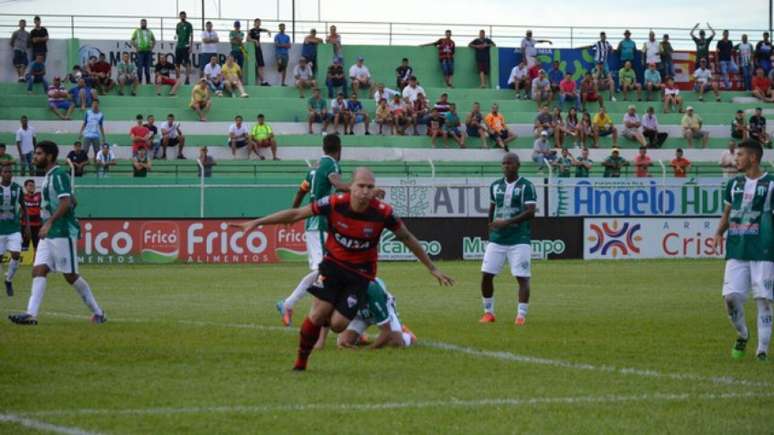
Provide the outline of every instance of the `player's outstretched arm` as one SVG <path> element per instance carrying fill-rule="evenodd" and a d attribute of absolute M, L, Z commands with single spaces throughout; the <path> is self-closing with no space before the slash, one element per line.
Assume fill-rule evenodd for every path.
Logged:
<path fill-rule="evenodd" d="M 269 215 L 264 217 L 240 223 L 231 223 L 230 226 L 242 229 L 246 233 L 251 231 L 261 225 L 290 224 L 307 218 L 313 215 L 311 205 L 300 208 L 286 209 Z"/>
<path fill-rule="evenodd" d="M 393 332 L 390 327 L 389 322 L 379 326 L 380 333 L 373 343 L 368 346 L 368 349 L 378 349 L 383 348 L 389 346 L 399 347 L 403 344 L 403 340 L 400 332 Z"/>
<path fill-rule="evenodd" d="M 395 231 L 396 238 L 402 242 L 419 260 L 439 282 L 442 286 L 450 286 L 454 285 L 454 280 L 450 277 L 446 275 L 437 268 L 429 257 L 413 234 L 402 224 L 399 229 Z"/>

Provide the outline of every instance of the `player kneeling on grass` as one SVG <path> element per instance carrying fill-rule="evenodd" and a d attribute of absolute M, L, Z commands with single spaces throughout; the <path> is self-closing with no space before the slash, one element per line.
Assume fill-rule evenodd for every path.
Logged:
<path fill-rule="evenodd" d="M 494 290 L 493 279 L 501 270 L 506 260 L 510 266 L 512 275 L 516 278 L 519 287 L 518 296 L 518 308 L 515 323 L 520 326 L 525 324 L 530 293 L 531 259 L 531 220 L 535 217 L 536 193 L 534 184 L 518 175 L 520 164 L 518 156 L 513 153 L 506 153 L 502 159 L 502 170 L 505 177 L 490 184 L 489 239 L 483 259 L 481 288 L 484 310 L 484 314 L 480 320 L 481 324 L 495 322 L 494 307 Z"/>
<path fill-rule="evenodd" d="M 40 238 L 34 262 L 31 294 L 26 312 L 9 316 L 13 323 L 25 325 L 37 325 L 37 317 L 47 284 L 47 276 L 49 272 L 63 272 L 66 281 L 74 287 L 93 314 L 91 320 L 95 323 L 104 323 L 107 319 L 93 296 L 90 286 L 78 273 L 78 262 L 76 250 L 77 241 L 80 236 L 80 226 L 74 211 L 76 203 L 72 193 L 71 182 L 67 171 L 57 165 L 58 146 L 50 141 L 44 141 L 37 144 L 33 160 L 34 164 L 46 173 L 42 188 L 42 215 L 45 221 L 39 232 Z"/>
<path fill-rule="evenodd" d="M 759 361 L 766 361 L 772 330 L 772 312 L 771 303 L 774 298 L 774 215 L 774 176 L 763 172 L 760 166 L 763 153 L 762 145 L 753 140 L 746 140 L 738 145 L 736 156 L 736 167 L 742 174 L 727 182 L 724 196 L 725 206 L 714 240 L 716 250 L 720 249 L 724 233 L 728 230 L 726 237 L 726 262 L 722 293 L 730 321 L 739 334 L 731 352 L 732 357 L 738 359 L 744 356 L 749 334 L 745 318 L 744 305 L 747 295 L 751 290 L 757 305 L 758 348 L 755 355 Z"/>
<path fill-rule="evenodd" d="M 10 166 L 1 166 L 0 171 L 0 255 L 8 252 L 11 258 L 8 263 L 8 271 L 5 278 L 5 286 L 8 297 L 13 296 L 14 292 L 12 282 L 19 265 L 22 239 L 20 229 L 20 211 L 23 213 L 26 233 L 29 238 L 30 230 L 29 219 L 25 205 L 21 186 L 12 181 L 12 172 Z"/>

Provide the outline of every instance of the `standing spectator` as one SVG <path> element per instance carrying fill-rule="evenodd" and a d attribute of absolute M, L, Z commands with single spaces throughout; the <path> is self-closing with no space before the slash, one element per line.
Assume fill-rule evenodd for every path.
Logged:
<path fill-rule="evenodd" d="M 736 113 L 731 125 L 731 137 L 736 139 L 743 140 L 748 139 L 749 133 L 749 127 L 746 120 L 744 115 L 744 111 L 740 109 Z"/>
<path fill-rule="evenodd" d="M 143 125 L 148 129 L 150 133 L 150 140 L 149 138 L 150 146 L 151 158 L 155 160 L 160 156 L 158 154 L 161 146 L 161 142 L 158 136 L 158 128 L 155 124 L 155 117 L 153 114 L 149 114 L 146 119 L 147 122 Z"/>
<path fill-rule="evenodd" d="M 676 157 L 671 162 L 671 166 L 673 169 L 674 177 L 683 178 L 687 176 L 687 173 L 691 166 L 691 162 L 687 159 L 683 157 L 683 148 L 676 148 Z"/>
<path fill-rule="evenodd" d="M 612 135 L 612 144 L 614 148 L 617 147 L 617 129 L 609 115 L 607 113 L 605 107 L 600 107 L 599 111 L 593 117 L 592 121 L 594 140 L 594 148 L 598 148 L 599 137 L 610 135 Z"/>
<path fill-rule="evenodd" d="M 8 167 L 12 167 L 16 163 L 14 158 L 9 154 L 7 152 L 5 143 L 0 143 L 0 168 L 8 166 Z"/>
<path fill-rule="evenodd" d="M 642 86 L 637 81 L 636 73 L 632 68 L 632 62 L 628 60 L 625 63 L 623 68 L 619 70 L 619 83 L 625 101 L 628 100 L 628 94 L 630 90 L 636 90 L 638 101 L 641 101 L 641 94 Z"/>
<path fill-rule="evenodd" d="M 600 32 L 600 40 L 591 46 L 590 47 L 594 53 L 594 63 L 602 65 L 604 70 L 607 71 L 608 66 L 607 65 L 608 57 L 613 51 L 611 44 L 607 41 L 605 32 Z"/>
<path fill-rule="evenodd" d="M 75 107 L 71 100 L 69 92 L 61 85 L 61 81 L 59 77 L 54 77 L 53 84 L 49 86 L 47 91 L 49 108 L 54 112 L 57 117 L 63 120 L 70 120 L 70 116 Z"/>
<path fill-rule="evenodd" d="M 81 127 L 79 137 L 83 139 L 85 143 L 87 153 L 92 148 L 95 160 L 100 148 L 100 144 L 108 142 L 104 130 L 104 115 L 100 110 L 100 105 L 99 100 L 95 99 L 92 103 L 91 109 L 85 113 L 83 123 Z"/>
<path fill-rule="evenodd" d="M 293 76 L 295 81 L 295 85 L 299 92 L 300 98 L 304 99 L 304 88 L 317 88 L 317 83 L 314 75 L 313 66 L 308 63 L 306 57 L 301 57 L 298 64 L 293 68 Z"/>
<path fill-rule="evenodd" d="M 236 150 L 246 147 L 250 144 L 250 138 L 249 127 L 243 123 L 243 119 L 241 115 L 237 115 L 234 119 L 234 123 L 230 125 L 228 129 L 229 145 L 232 153 L 232 157 L 236 159 Z M 250 148 L 248 148 L 248 154 L 247 158 L 249 159 L 250 155 Z"/>
<path fill-rule="evenodd" d="M 488 148 L 486 141 L 487 133 L 486 125 L 484 124 L 483 115 L 480 110 L 480 104 L 474 101 L 471 112 L 467 115 L 465 119 L 466 133 L 468 137 L 477 137 L 481 139 L 481 148 Z"/>
<path fill-rule="evenodd" d="M 171 86 L 168 96 L 175 96 L 178 89 L 181 83 L 179 76 L 174 79 L 170 78 L 173 70 L 173 65 L 167 62 L 165 55 L 161 55 L 158 60 L 160 61 L 154 66 L 155 80 L 155 87 L 157 95 L 161 95 L 161 85 Z"/>
<path fill-rule="evenodd" d="M 166 122 L 161 125 L 160 128 L 162 136 L 162 159 L 167 159 L 167 148 L 178 146 L 177 159 L 186 159 L 183 153 L 183 149 L 185 144 L 185 137 L 181 129 L 181 124 L 175 120 L 174 114 L 168 114 Z"/>
<path fill-rule="evenodd" d="M 404 87 L 402 91 L 402 98 L 408 98 L 412 103 L 416 101 L 418 95 L 421 94 L 427 96 L 426 92 L 422 87 L 418 85 L 416 76 L 411 76 L 408 82 L 408 86 Z"/>
<path fill-rule="evenodd" d="M 774 51 L 772 48 L 772 44 L 769 38 L 769 32 L 763 32 L 763 39 L 756 44 L 755 49 L 755 64 L 759 67 L 763 69 L 765 75 L 772 69 L 771 56 Z"/>
<path fill-rule="evenodd" d="M 193 28 L 190 22 L 187 21 L 187 16 L 185 11 L 181 11 L 179 14 L 180 21 L 176 24 L 176 36 L 175 61 L 176 77 L 181 80 L 181 66 L 185 68 L 185 83 L 187 86 L 190 82 L 191 64 L 191 48 L 193 44 Z"/>
<path fill-rule="evenodd" d="M 223 96 L 224 81 L 221 67 L 217 60 L 217 55 L 213 55 L 209 58 L 209 62 L 203 67 L 203 77 L 206 81 L 209 87 L 211 92 L 215 92 L 218 97 Z"/>
<path fill-rule="evenodd" d="M 735 177 L 738 172 L 736 164 L 736 143 L 734 140 L 730 140 L 728 144 L 728 149 L 723 152 L 719 160 L 719 164 L 723 171 L 725 177 Z"/>
<path fill-rule="evenodd" d="M 103 95 L 107 92 L 111 91 L 114 84 L 112 77 L 112 69 L 111 64 L 107 61 L 104 53 L 100 53 L 98 60 L 94 65 L 91 71 L 91 76 L 94 82 L 98 94 Z"/>
<path fill-rule="evenodd" d="M 699 101 L 703 101 L 703 97 L 705 92 L 710 89 L 713 91 L 717 102 L 720 102 L 719 89 L 719 84 L 713 79 L 711 71 L 707 67 L 707 60 L 702 58 L 699 62 L 699 67 L 695 69 L 693 76 L 694 80 L 694 91 L 699 94 L 698 99 Z"/>
<path fill-rule="evenodd" d="M 513 67 L 506 85 L 515 90 L 517 99 L 522 99 L 522 94 L 520 91 L 523 91 L 523 98 L 528 99 L 531 86 L 529 73 L 526 62 L 522 60 L 519 64 Z"/>
<path fill-rule="evenodd" d="M 454 72 L 454 66 L 455 44 L 451 37 L 452 33 L 451 30 L 445 30 L 445 37 L 431 43 L 425 44 L 422 46 L 436 46 L 438 49 L 438 55 L 441 68 L 446 86 L 451 88 L 453 87 L 452 80 Z"/>
<path fill-rule="evenodd" d="M 646 145 L 646 141 L 642 131 L 642 124 L 639 117 L 636 112 L 636 107 L 633 105 L 629 105 L 627 111 L 623 117 L 624 130 L 623 131 L 623 136 L 630 140 L 636 140 L 642 148 Z"/>
<path fill-rule="evenodd" d="M 680 94 L 680 90 L 675 86 L 673 77 L 667 77 L 666 82 L 664 87 L 663 106 L 663 113 L 669 113 L 672 108 L 672 106 L 676 106 L 679 113 L 683 113 L 683 106 L 682 108 L 683 100 Z"/>
<path fill-rule="evenodd" d="M 152 170 L 152 164 L 148 156 L 146 148 L 139 148 L 137 154 L 132 157 L 133 177 L 147 177 L 147 172 Z"/>
<path fill-rule="evenodd" d="M 551 102 L 553 98 L 551 83 L 547 78 L 544 70 L 540 70 L 538 78 L 532 81 L 532 88 L 531 90 L 532 98 L 538 107 Z"/>
<path fill-rule="evenodd" d="M 690 35 L 696 46 L 696 65 L 699 65 L 701 60 L 704 59 L 709 66 L 709 51 L 711 42 L 715 35 L 715 32 L 709 23 L 705 23 L 712 34 L 707 38 L 703 29 L 699 30 L 699 37 L 695 37 L 695 32 L 701 23 L 697 23 L 691 31 Z"/>
<path fill-rule="evenodd" d="M 339 133 L 338 129 L 339 123 L 344 124 L 345 134 L 349 121 L 349 113 L 347 109 L 347 103 L 344 97 L 343 93 L 339 92 L 334 100 L 333 98 L 330 103 L 330 115 L 333 119 L 334 125 L 334 134 L 338 135 Z"/>
<path fill-rule="evenodd" d="M 240 30 L 241 24 L 239 20 L 234 21 L 234 28 L 229 33 L 229 40 L 231 48 L 230 54 L 239 67 L 242 68 L 244 63 L 244 55 L 247 51 L 244 47 L 244 33 Z"/>
<path fill-rule="evenodd" d="M 227 58 L 226 63 L 222 66 L 221 71 L 223 76 L 224 88 L 232 98 L 236 96 L 235 90 L 240 93 L 240 98 L 246 98 L 249 96 L 245 91 L 242 78 L 242 70 L 232 53 Z"/>
<path fill-rule="evenodd" d="M 335 57 L 332 64 L 328 68 L 326 76 L 326 84 L 328 91 L 328 98 L 334 98 L 334 90 L 337 88 L 341 88 L 341 92 L 346 96 L 347 86 L 343 67 L 340 60 L 336 57 Z"/>
<path fill-rule="evenodd" d="M 631 38 L 631 33 L 629 30 L 625 30 L 624 35 L 624 39 L 620 41 L 616 50 L 619 57 L 620 64 L 624 64 L 629 61 L 633 66 L 636 53 L 636 44 Z M 636 76 L 635 81 L 636 83 Z"/>
<path fill-rule="evenodd" d="M 286 75 L 289 58 L 289 52 L 291 45 L 290 37 L 285 32 L 285 24 L 281 23 L 279 26 L 279 32 L 274 36 L 275 52 L 275 58 L 277 66 L 277 70 L 281 75 L 281 86 L 286 86 Z"/>
<path fill-rule="evenodd" d="M 449 110 L 445 115 L 443 126 L 444 147 L 448 146 L 448 140 L 450 136 L 455 139 L 461 148 L 465 148 L 464 141 L 464 136 L 460 128 L 461 122 L 456 110 L 456 104 L 452 103 L 451 102 Z"/>
<path fill-rule="evenodd" d="M 209 64 L 212 57 L 216 57 L 216 62 L 217 64 L 219 36 L 213 29 L 213 25 L 211 21 L 207 21 L 205 25 L 205 30 L 201 32 L 200 36 L 201 40 L 199 59 L 198 61 L 201 72 L 204 77 L 204 68 Z"/>
<path fill-rule="evenodd" d="M 47 29 L 41 26 L 41 19 L 38 15 L 33 18 L 34 27 L 30 32 L 30 40 L 32 51 L 32 56 L 35 57 L 42 54 L 44 63 L 47 55 L 47 43 L 49 39 L 49 35 Z"/>
<path fill-rule="evenodd" d="M 469 46 L 475 50 L 475 57 L 480 80 L 480 88 L 484 88 L 488 87 L 488 77 L 490 73 L 490 48 L 496 46 L 494 42 L 485 36 L 485 31 L 480 29 L 478 38 L 475 39 L 469 43 Z"/>
<path fill-rule="evenodd" d="M 136 65 L 130 62 L 128 51 L 122 54 L 122 62 L 118 64 L 117 69 L 118 74 L 117 79 L 119 87 L 118 93 L 122 96 L 124 95 L 124 86 L 131 83 L 131 95 L 136 97 L 136 92 L 139 82 Z"/>
<path fill-rule="evenodd" d="M 581 106 L 581 98 L 578 92 L 576 82 L 573 80 L 570 72 L 566 71 L 559 85 L 559 91 L 560 95 L 559 102 L 559 107 L 562 108 L 565 102 L 570 102 L 574 106 L 576 110 L 580 110 Z"/>
<path fill-rule="evenodd" d="M 661 63 L 660 44 L 656 41 L 654 32 L 650 30 L 649 34 L 648 39 L 643 45 L 642 52 L 642 65 L 644 66 L 652 64 L 655 66 L 661 67 Z"/>
<path fill-rule="evenodd" d="M 335 63 L 338 61 L 338 63 L 343 65 L 343 57 L 342 42 L 341 35 L 337 33 L 337 29 L 335 25 L 331 25 L 329 28 L 329 32 L 327 37 L 325 39 L 325 43 L 331 45 L 333 55 L 332 62 Z"/>
<path fill-rule="evenodd" d="M 140 148 L 150 149 L 150 142 L 151 132 L 143 123 L 143 115 L 139 114 L 136 117 L 136 125 L 131 128 L 129 133 L 132 144 L 132 155 L 135 156 Z"/>
<path fill-rule="evenodd" d="M 262 33 L 266 33 L 268 37 L 271 37 L 271 32 L 267 29 L 261 27 L 262 19 L 255 18 L 253 28 L 250 29 L 247 34 L 246 41 L 253 44 L 256 63 L 256 82 L 263 86 L 270 86 L 264 77 L 264 72 L 265 62 L 262 51 L 260 39 Z"/>
<path fill-rule="evenodd" d="M 155 46 L 155 37 L 152 31 L 147 28 L 147 19 L 141 19 L 139 28 L 135 29 L 131 37 L 131 45 L 135 48 L 137 55 L 137 64 L 139 72 L 139 77 L 141 83 L 144 73 L 146 84 L 151 84 L 151 78 L 150 69 L 152 62 L 152 52 Z"/>
<path fill-rule="evenodd" d="M 612 150 L 611 155 L 606 158 L 602 163 L 604 167 L 604 172 L 603 177 L 608 178 L 619 178 L 621 174 L 622 167 L 629 166 L 629 162 L 620 156 L 620 152 L 619 149 L 614 147 Z"/>
<path fill-rule="evenodd" d="M 357 93 L 360 88 L 368 88 L 369 95 L 371 92 L 373 84 L 371 79 L 371 75 L 368 67 L 364 65 L 364 57 L 358 57 L 356 64 L 352 65 L 349 70 L 349 75 L 353 93 Z"/>
<path fill-rule="evenodd" d="M 27 251 L 31 242 L 34 249 L 37 249 L 39 231 L 43 223 L 41 217 L 41 210 L 42 196 L 41 192 L 36 192 L 35 181 L 31 179 L 27 179 L 24 183 L 24 192 L 23 199 L 27 212 L 22 214 L 22 225 L 30 228 L 29 235 L 26 231 L 22 232 L 23 241 L 22 242 L 22 250 Z"/>
<path fill-rule="evenodd" d="M 722 39 L 717 42 L 717 57 L 719 64 L 719 69 L 722 76 L 724 87 L 727 91 L 731 89 L 731 84 L 729 78 L 729 72 L 736 74 L 739 72 L 737 64 L 733 61 L 734 51 L 734 45 L 729 39 L 729 30 L 724 30 L 722 34 Z"/>
<path fill-rule="evenodd" d="M 581 150 L 581 156 L 573 160 L 573 164 L 576 168 L 575 175 L 576 178 L 586 178 L 588 177 L 593 166 L 593 161 L 589 157 L 589 149 L 584 146 Z"/>
<path fill-rule="evenodd" d="M 207 113 L 211 107 L 211 97 L 206 78 L 200 78 L 197 84 L 192 89 L 192 95 L 189 107 L 196 112 L 201 122 L 205 122 Z"/>
<path fill-rule="evenodd" d="M 117 164 L 115 156 L 111 150 L 109 144 L 105 143 L 102 147 L 96 158 L 97 174 L 98 177 L 105 177 L 109 174 L 110 167 L 114 166 Z"/>
<path fill-rule="evenodd" d="M 317 57 L 317 52 L 319 43 L 320 45 L 324 41 L 316 36 L 316 31 L 314 28 L 310 30 L 310 34 L 305 37 L 302 44 L 301 56 L 307 59 L 311 66 L 314 75 L 316 78 L 318 64 Z"/>
<path fill-rule="evenodd" d="M 764 70 L 761 66 L 756 69 L 756 76 L 752 80 L 752 95 L 764 102 L 774 102 L 774 95 L 771 89 L 771 80 L 764 75 Z M 28 79 L 28 84 L 30 83 Z"/>
<path fill-rule="evenodd" d="M 669 39 L 669 35 L 664 33 L 662 41 L 659 44 L 659 53 L 661 58 L 662 74 L 664 81 L 669 77 L 674 77 L 673 54 L 674 50 Z"/>
<path fill-rule="evenodd" d="M 688 106 L 684 115 L 681 121 L 681 127 L 683 130 L 683 136 L 687 141 L 689 149 L 693 147 L 693 139 L 702 139 L 702 147 L 705 149 L 709 138 L 709 132 L 702 130 L 703 120 L 698 114 L 694 114 L 694 110 L 692 106 Z"/>
<path fill-rule="evenodd" d="M 598 102 L 600 108 L 604 107 L 604 98 L 599 95 L 596 81 L 593 80 L 591 72 L 587 71 L 584 75 L 584 77 L 581 83 L 581 99 L 583 112 L 587 110 L 587 106 L 586 103 L 591 102 Z"/>
<path fill-rule="evenodd" d="M 560 91 L 560 83 L 564 78 L 565 74 L 560 69 L 560 62 L 555 60 L 552 64 L 552 68 L 548 72 L 547 76 L 551 86 L 552 95 L 559 95 Z"/>
<path fill-rule="evenodd" d="M 46 70 L 44 56 L 41 54 L 37 54 L 29 67 L 28 73 L 26 77 L 28 94 L 32 95 L 32 88 L 34 83 L 41 83 L 44 89 L 47 90 L 49 86 L 45 78 Z"/>
<path fill-rule="evenodd" d="M 552 45 L 552 42 L 549 40 L 537 40 L 533 39 L 533 34 L 532 30 L 527 30 L 525 38 L 522 39 L 520 46 L 520 50 L 522 54 L 522 60 L 529 68 L 537 63 L 537 53 L 536 44 L 541 43 L 547 43 Z"/>
<path fill-rule="evenodd" d="M 313 123 L 323 123 L 321 133 L 325 134 L 327 131 L 330 118 L 327 111 L 327 101 L 321 97 L 319 88 L 313 88 L 313 96 L 308 101 L 308 130 L 309 134 L 314 134 L 312 127 Z"/>
<path fill-rule="evenodd" d="M 212 176 L 212 168 L 218 164 L 215 161 L 208 153 L 207 146 L 202 146 L 199 152 L 199 156 L 197 160 L 201 166 L 198 167 L 198 178 L 203 176 L 208 178 Z"/>
<path fill-rule="evenodd" d="M 735 46 L 735 50 L 739 53 L 739 68 L 740 68 L 743 80 L 743 88 L 748 91 L 752 90 L 751 79 L 752 81 L 753 64 L 752 60 L 753 46 L 749 43 L 747 34 L 743 34 L 741 37 L 741 42 Z"/>
<path fill-rule="evenodd" d="M 555 151 L 551 151 L 551 146 L 549 140 L 550 132 L 543 130 L 545 131 L 540 132 L 533 144 L 532 160 L 539 166 L 539 170 L 542 170 L 548 166 L 556 157 Z"/>
<path fill-rule="evenodd" d="M 758 107 L 755 110 L 754 115 L 750 117 L 749 123 L 750 133 L 750 138 L 755 140 L 763 146 L 771 149 L 772 145 L 770 137 L 766 130 L 766 119 L 763 115 L 762 108 Z"/>
<path fill-rule="evenodd" d="M 662 78 L 660 72 L 659 72 L 655 63 L 649 63 L 647 68 L 644 73 L 644 81 L 646 93 L 646 100 L 651 101 L 653 92 L 660 92 L 662 88 Z"/>
<path fill-rule="evenodd" d="M 392 116 L 388 107 L 386 98 L 381 98 L 377 105 L 375 116 L 375 120 L 379 128 L 379 135 L 383 135 L 383 127 L 385 124 L 390 126 L 391 130 L 391 134 L 395 135 L 395 127 L 393 121 Z M 311 123 L 310 125 L 310 135 L 311 133 Z"/>
<path fill-rule="evenodd" d="M 638 155 L 634 158 L 635 174 L 636 177 L 650 177 L 649 170 L 652 165 L 652 160 L 647 154 L 647 146 L 640 146 Z"/>
<path fill-rule="evenodd" d="M 396 85 L 397 89 L 403 91 L 405 87 L 409 85 L 410 79 L 414 74 L 413 69 L 409 64 L 409 58 L 402 58 L 401 65 L 397 67 L 395 71 L 396 75 Z"/>
<path fill-rule="evenodd" d="M 30 39 L 30 35 L 26 30 L 26 20 L 23 19 L 19 21 L 19 28 L 11 34 L 10 45 L 13 50 L 13 64 L 16 70 L 18 82 L 26 82 L 25 74 L 28 63 L 28 49 L 31 43 Z"/>
<path fill-rule="evenodd" d="M 610 100 L 614 102 L 616 101 L 615 95 L 615 84 L 611 74 L 609 72 L 604 64 L 599 61 L 595 66 L 595 67 L 592 71 L 592 75 L 596 85 L 598 91 L 608 90 Z"/>
<path fill-rule="evenodd" d="M 660 148 L 668 136 L 668 133 L 659 131 L 659 127 L 657 117 L 656 118 L 654 108 L 650 105 L 642 119 L 643 136 L 647 139 L 648 143 L 647 146 L 651 148 Z"/>
<path fill-rule="evenodd" d="M 349 134 L 354 136 L 354 125 L 359 122 L 363 122 L 365 131 L 365 135 L 370 135 L 369 129 L 370 119 L 368 113 L 363 107 L 362 103 L 359 101 L 356 93 L 352 93 L 347 104 L 347 109 L 350 114 L 349 123 Z M 345 126 L 345 135 L 347 134 Z"/>
<path fill-rule="evenodd" d="M 76 177 L 80 177 L 84 175 L 85 169 L 89 162 L 88 153 L 82 149 L 82 145 L 80 141 L 75 141 L 73 145 L 73 149 L 67 154 L 66 161 L 73 169 L 74 174 Z M 95 162 L 96 160 L 96 156 L 99 151 L 95 151 Z"/>
<path fill-rule="evenodd" d="M 22 115 L 20 119 L 21 126 L 16 132 L 16 144 L 20 162 L 22 177 L 28 171 L 31 177 L 34 174 L 32 160 L 32 155 L 37 144 L 37 137 L 34 128 L 29 125 L 28 118 L 26 115 Z"/>
<path fill-rule="evenodd" d="M 497 146 L 507 152 L 509 151 L 507 144 L 516 139 L 516 135 L 508 129 L 503 115 L 499 112 L 499 108 L 498 104 L 493 104 L 490 113 L 485 116 L 484 120 L 488 134 L 491 139 L 496 141 Z"/>

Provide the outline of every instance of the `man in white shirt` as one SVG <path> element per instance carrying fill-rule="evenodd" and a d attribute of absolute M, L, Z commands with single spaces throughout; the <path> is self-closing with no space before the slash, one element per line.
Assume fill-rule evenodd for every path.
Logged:
<path fill-rule="evenodd" d="M 522 39 L 520 46 L 522 55 L 524 60 L 526 61 L 526 65 L 529 67 L 533 66 L 536 62 L 537 50 L 535 46 L 538 43 L 545 43 L 552 44 L 551 40 L 537 40 L 533 39 L 533 34 L 531 30 L 527 30 L 526 37 Z"/>
<path fill-rule="evenodd" d="M 102 177 L 107 176 L 110 167 L 116 165 L 115 156 L 110 149 L 110 144 L 104 143 L 101 148 L 101 151 L 97 155 L 96 161 L 97 167 L 97 175 Z"/>
<path fill-rule="evenodd" d="M 741 38 L 741 42 L 735 47 L 739 57 L 739 66 L 743 79 L 744 90 L 748 91 L 752 90 L 752 82 L 753 62 L 752 58 L 753 54 L 753 46 L 748 41 L 748 36 L 744 33 Z"/>
<path fill-rule="evenodd" d="M 298 64 L 293 68 L 293 76 L 295 80 L 295 84 L 299 92 L 300 98 L 304 98 L 304 88 L 316 88 L 317 86 L 313 70 L 313 66 L 305 57 L 301 57 Z"/>
<path fill-rule="evenodd" d="M 229 146 L 232 152 L 232 156 L 236 158 L 236 150 L 245 147 L 249 144 L 249 129 L 246 123 L 243 123 L 243 119 L 241 115 L 237 115 L 235 118 L 235 122 L 229 126 L 228 132 L 229 138 Z M 249 157 L 249 150 L 248 155 Z"/>
<path fill-rule="evenodd" d="M 643 53 L 643 60 L 642 65 L 646 65 L 655 64 L 660 70 L 660 66 L 661 60 L 659 42 L 655 38 L 655 33 L 652 31 L 650 31 L 648 39 L 643 45 L 642 51 Z"/>
<path fill-rule="evenodd" d="M 636 140 L 642 146 L 646 146 L 646 141 L 642 131 L 640 119 L 636 112 L 636 107 L 633 105 L 629 105 L 627 111 L 623 117 L 623 122 L 624 126 L 623 133 L 624 137 L 631 140 Z"/>
<path fill-rule="evenodd" d="M 170 113 L 167 117 L 167 121 L 160 126 L 160 128 L 162 135 L 162 159 L 167 159 L 166 155 L 167 147 L 171 147 L 178 146 L 178 159 L 185 159 L 183 152 L 185 141 L 185 137 L 182 132 L 180 123 L 175 121 L 174 115 Z"/>
<path fill-rule="evenodd" d="M 24 176 L 27 169 L 30 175 L 33 175 L 32 155 L 37 142 L 35 131 L 29 124 L 27 115 L 23 115 L 20 119 L 21 126 L 16 133 L 16 142 L 21 168 L 21 175 Z"/>
<path fill-rule="evenodd" d="M 730 140 L 728 145 L 728 149 L 722 153 L 719 162 L 720 167 L 722 168 L 723 172 L 726 177 L 734 177 L 738 174 L 738 170 L 736 164 L 736 143 L 734 140 Z"/>
<path fill-rule="evenodd" d="M 526 62 L 523 60 L 512 69 L 507 84 L 508 86 L 515 90 L 517 99 L 521 99 L 522 95 L 521 90 L 525 99 L 526 99 L 530 90 L 530 83 L 528 70 Z"/>
<path fill-rule="evenodd" d="M 719 83 L 715 80 L 713 78 L 712 72 L 707 67 L 707 62 L 705 58 L 700 59 L 699 68 L 695 69 L 693 76 L 694 80 L 694 91 L 699 94 L 698 100 L 703 101 L 704 92 L 711 88 L 718 103 L 721 101 L 719 95 Z"/>
<path fill-rule="evenodd" d="M 377 85 L 377 90 L 374 92 L 373 97 L 376 104 L 378 106 L 380 100 L 383 99 L 390 102 L 395 95 L 401 95 L 400 93 L 394 90 L 389 88 L 385 88 L 385 86 L 381 83 Z"/>
<path fill-rule="evenodd" d="M 402 96 L 404 98 L 408 98 L 412 105 L 416 100 L 418 94 L 427 95 L 425 91 L 422 87 L 418 85 L 416 76 L 410 76 L 408 85 L 403 89 Z"/>
<path fill-rule="evenodd" d="M 201 41 L 199 59 L 199 64 L 202 69 L 203 77 L 207 77 L 203 70 L 210 61 L 211 57 L 216 56 L 216 62 L 217 64 L 217 59 L 219 38 L 217 32 L 213 31 L 213 25 L 211 21 L 206 21 L 205 30 L 201 32 Z"/>
<path fill-rule="evenodd" d="M 358 57 L 356 64 L 352 65 L 349 70 L 349 75 L 352 85 L 352 91 L 357 93 L 360 88 L 368 88 L 370 94 L 372 87 L 372 83 L 369 69 L 364 64 L 364 57 Z"/>
<path fill-rule="evenodd" d="M 208 63 L 204 66 L 203 73 L 203 77 L 206 80 L 211 92 L 215 92 L 217 96 L 221 97 L 223 94 L 224 81 L 223 80 L 222 69 L 220 65 L 217 61 L 217 55 L 211 55 Z"/>

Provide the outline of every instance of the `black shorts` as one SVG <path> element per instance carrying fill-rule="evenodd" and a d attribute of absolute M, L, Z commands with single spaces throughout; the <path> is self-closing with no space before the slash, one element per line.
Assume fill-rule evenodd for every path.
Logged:
<path fill-rule="evenodd" d="M 323 287 L 315 285 L 309 288 L 309 292 L 319 299 L 333 304 L 336 311 L 351 320 L 355 318 L 357 312 L 367 305 L 367 292 L 370 281 L 365 276 L 346 269 L 328 259 L 323 259 L 318 268 Z"/>
<path fill-rule="evenodd" d="M 245 140 L 241 141 L 236 141 L 233 145 L 237 148 L 242 148 L 248 145 L 248 142 Z"/>
<path fill-rule="evenodd" d="M 174 64 L 177 66 L 182 65 L 189 65 L 191 60 L 190 57 L 190 47 L 179 47 L 175 49 L 175 60 Z"/>
<path fill-rule="evenodd" d="M 179 143 L 179 138 L 177 137 L 173 138 L 168 138 L 167 142 L 167 146 L 177 146 Z"/>
<path fill-rule="evenodd" d="M 488 75 L 490 72 L 490 61 L 488 60 L 478 60 L 477 63 L 478 72 L 483 73 Z"/>
<path fill-rule="evenodd" d="M 260 46 L 256 45 L 255 50 L 256 66 L 259 67 L 264 67 L 265 65 L 262 50 Z"/>
<path fill-rule="evenodd" d="M 27 51 L 23 50 L 16 50 L 15 48 L 14 52 L 13 61 L 13 65 L 16 66 L 22 65 L 27 66 L 28 64 L 28 60 Z"/>

